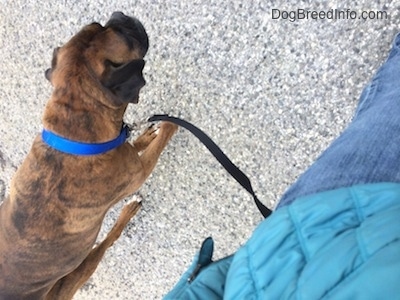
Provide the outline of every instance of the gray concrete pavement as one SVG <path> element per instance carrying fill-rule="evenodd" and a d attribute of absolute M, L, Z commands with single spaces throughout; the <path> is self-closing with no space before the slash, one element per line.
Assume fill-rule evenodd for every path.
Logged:
<path fill-rule="evenodd" d="M 44 77 L 44 70 L 49 67 L 53 48 L 65 42 L 83 26 L 92 21 L 105 23 L 113 11 L 119 10 L 140 18 L 151 38 L 145 73 L 148 84 L 143 90 L 140 103 L 129 108 L 126 118 L 127 122 L 141 122 L 154 113 L 167 113 L 185 118 L 205 130 L 250 178 L 260 199 L 270 207 L 274 206 L 282 193 L 296 178 L 344 128 L 351 117 L 362 89 L 384 59 L 398 27 L 400 1 L 394 1 L 349 1 L 272 1 L 143 1 L 66 1 L 0 0 L 0 180 L 8 186 L 11 177 L 29 150 L 33 138 L 41 129 L 41 114 L 52 89 Z M 144 199 L 143 209 L 131 222 L 118 242 L 110 249 L 93 277 L 74 299 L 159 299 L 172 287 L 187 267 L 204 238 L 212 234 L 216 242 L 215 257 L 219 258 L 233 252 L 244 243 L 261 219 L 250 196 L 233 181 L 199 142 L 181 128 L 163 155 L 155 171 L 137 196 Z M 326 12 L 335 8 L 347 12 L 351 10 L 358 14 L 356 19 L 324 20 L 303 20 L 273 19 L 272 9 L 295 10 L 299 8 Z M 111 210 L 105 220 L 101 238 L 110 229 L 121 208 L 121 203 Z M 385 11 L 389 19 L 358 19 L 359 13 Z"/>

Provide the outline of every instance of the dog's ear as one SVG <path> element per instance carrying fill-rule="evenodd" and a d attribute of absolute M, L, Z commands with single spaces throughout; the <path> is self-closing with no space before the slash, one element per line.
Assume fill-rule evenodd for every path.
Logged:
<path fill-rule="evenodd" d="M 102 80 L 102 84 L 114 94 L 118 100 L 127 103 L 137 103 L 139 96 L 139 91 L 146 83 L 143 77 L 142 72 L 145 64 L 144 60 L 140 59 L 136 59 L 122 65 L 116 65 L 109 61 L 105 63 L 108 64 L 105 78 Z"/>
<path fill-rule="evenodd" d="M 60 47 L 58 47 L 54 49 L 53 54 L 51 66 L 51 68 L 47 69 L 45 72 L 45 76 L 48 81 L 51 82 L 51 76 L 52 70 L 56 67 L 57 63 L 57 56 L 60 49 Z"/>

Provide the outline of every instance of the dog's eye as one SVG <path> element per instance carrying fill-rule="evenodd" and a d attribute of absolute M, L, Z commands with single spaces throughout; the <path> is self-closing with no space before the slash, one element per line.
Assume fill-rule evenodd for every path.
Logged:
<path fill-rule="evenodd" d="M 117 63 L 110 60 L 106 60 L 105 63 L 105 64 L 108 68 L 110 66 L 114 68 L 118 68 L 122 66 L 124 64 L 122 63 Z"/>

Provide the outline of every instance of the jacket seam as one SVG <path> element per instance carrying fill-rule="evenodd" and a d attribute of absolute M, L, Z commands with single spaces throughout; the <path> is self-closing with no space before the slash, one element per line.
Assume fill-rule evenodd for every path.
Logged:
<path fill-rule="evenodd" d="M 256 299 L 261 299 L 260 293 L 261 293 L 262 286 L 258 284 L 257 279 L 257 277 L 255 273 L 256 271 L 256 269 L 253 264 L 252 261 L 251 257 L 252 257 L 251 253 L 250 248 L 249 246 L 246 246 L 246 251 L 248 263 L 251 279 L 255 288 L 254 290 L 257 291 Z"/>
<path fill-rule="evenodd" d="M 364 264 L 368 259 L 368 256 L 365 243 L 361 233 L 361 226 L 363 222 L 364 222 L 366 218 L 362 208 L 361 207 L 360 200 L 358 196 L 358 195 L 352 187 L 350 190 L 351 197 L 353 201 L 355 209 L 355 212 L 358 219 L 358 224 L 356 229 L 355 230 L 355 236 L 360 254 Z"/>
<path fill-rule="evenodd" d="M 301 231 L 301 227 L 300 222 L 295 215 L 294 208 L 291 206 L 290 205 L 288 210 L 289 216 L 292 223 L 294 225 L 296 236 L 299 242 L 301 249 L 306 261 L 306 263 L 308 263 L 310 259 L 310 255 L 308 249 L 307 249 L 305 240 Z"/>

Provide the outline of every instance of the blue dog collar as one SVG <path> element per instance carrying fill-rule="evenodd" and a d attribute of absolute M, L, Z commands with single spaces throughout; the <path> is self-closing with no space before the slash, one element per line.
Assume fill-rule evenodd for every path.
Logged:
<path fill-rule="evenodd" d="M 42 134 L 42 139 L 44 143 L 53 148 L 61 152 L 74 155 L 82 155 L 84 156 L 101 154 L 116 148 L 123 144 L 129 136 L 129 127 L 126 125 L 124 125 L 119 136 L 115 139 L 108 142 L 102 143 L 87 143 L 79 142 L 67 139 L 57 135 L 50 131 L 43 129 Z"/>

